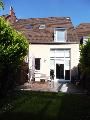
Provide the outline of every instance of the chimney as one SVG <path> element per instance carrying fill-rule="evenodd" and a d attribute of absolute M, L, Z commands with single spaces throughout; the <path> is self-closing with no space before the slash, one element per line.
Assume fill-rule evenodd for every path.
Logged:
<path fill-rule="evenodd" d="M 11 24 L 15 23 L 17 18 L 16 17 L 12 6 L 10 6 L 10 11 L 9 15 L 10 15 L 9 21 Z"/>
<path fill-rule="evenodd" d="M 10 11 L 9 15 L 14 16 L 15 16 L 14 10 L 13 9 L 11 5 L 10 7 Z"/>

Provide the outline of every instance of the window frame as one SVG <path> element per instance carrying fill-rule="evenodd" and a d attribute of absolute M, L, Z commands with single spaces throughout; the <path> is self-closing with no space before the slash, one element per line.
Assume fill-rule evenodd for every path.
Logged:
<path fill-rule="evenodd" d="M 55 42 L 59 42 L 63 43 L 66 42 L 67 38 L 67 29 L 65 28 L 55 28 L 54 31 L 55 36 L 54 34 L 54 40 Z M 57 32 L 60 31 L 64 31 L 65 32 L 64 35 L 65 35 L 64 38 L 66 39 L 62 40 L 58 40 L 57 37 Z"/>
<path fill-rule="evenodd" d="M 39 29 L 45 29 L 46 27 L 46 25 L 44 24 L 40 24 Z"/>

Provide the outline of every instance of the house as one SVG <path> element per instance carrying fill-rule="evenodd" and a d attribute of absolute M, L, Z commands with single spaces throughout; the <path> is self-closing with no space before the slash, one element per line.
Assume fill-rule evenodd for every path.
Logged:
<path fill-rule="evenodd" d="M 27 57 L 28 57 L 29 73 L 29 79 L 32 80 L 39 81 L 44 79 L 47 80 L 51 78 L 56 82 L 59 81 L 66 82 L 70 81 L 74 79 L 78 79 L 78 66 L 80 53 L 79 52 L 79 47 L 80 41 L 79 41 L 77 32 L 73 25 L 70 17 L 57 17 L 39 18 L 20 19 L 17 19 L 16 17 L 13 9 L 11 6 L 10 10 L 10 14 L 7 16 L 4 17 L 12 24 L 12 25 L 15 29 L 23 33 L 27 38 L 30 44 L 29 45 L 29 49 Z"/>
<path fill-rule="evenodd" d="M 89 37 L 90 39 L 90 23 L 82 23 L 76 27 L 76 31 L 78 36 L 78 38 L 81 44 L 83 43 L 84 45 L 85 43 L 88 39 Z"/>

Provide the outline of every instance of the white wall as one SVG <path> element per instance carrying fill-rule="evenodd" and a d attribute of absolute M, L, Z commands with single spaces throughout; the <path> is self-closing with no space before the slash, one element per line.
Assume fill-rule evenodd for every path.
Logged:
<path fill-rule="evenodd" d="M 54 48 L 55 50 L 55 48 L 62 49 L 67 49 L 67 48 L 71 49 L 71 69 L 72 69 L 78 65 L 79 61 L 79 55 L 80 57 L 79 48 L 79 44 L 68 44 L 54 45 L 49 45 L 45 44 L 47 45 L 40 44 L 36 45 L 37 44 L 31 44 L 29 47 L 29 56 L 30 62 L 29 63 L 29 67 L 32 66 L 33 63 L 32 60 L 33 62 L 32 58 L 41 58 L 41 66 L 40 73 L 47 74 L 45 75 L 50 76 L 50 49 Z"/>

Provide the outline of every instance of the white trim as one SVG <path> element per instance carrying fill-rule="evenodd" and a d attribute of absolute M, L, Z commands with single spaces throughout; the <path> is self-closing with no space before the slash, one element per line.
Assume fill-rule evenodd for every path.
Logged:
<path fill-rule="evenodd" d="M 45 29 L 46 25 L 45 27 L 45 24 L 41 24 L 39 27 L 39 29 Z"/>
<path fill-rule="evenodd" d="M 67 39 L 67 32 L 66 28 L 55 28 L 54 31 L 54 41 L 57 42 L 65 43 Z M 66 39 L 64 40 L 58 40 L 57 37 L 57 32 L 61 30 L 61 31 L 64 30 L 65 34 L 64 38 Z"/>
<path fill-rule="evenodd" d="M 66 49 L 61 49 L 57 48 L 59 49 L 55 48 L 51 49 L 53 48 L 49 49 L 51 50 L 55 50 L 54 55 L 57 49 L 58 50 L 63 50 L 64 52 L 64 57 L 62 58 L 63 57 L 59 58 L 61 57 L 57 58 L 56 58 L 55 54 L 54 57 L 50 57 L 50 61 L 52 59 L 54 59 L 54 72 L 55 78 L 54 76 L 54 81 L 67 81 L 65 82 L 71 81 L 71 49 L 70 48 Z M 56 79 L 56 63 L 62 64 L 61 60 L 62 62 L 63 60 L 64 68 L 64 79 Z M 70 60 L 69 66 L 70 74 L 70 80 L 65 80 L 65 62 L 66 60 Z M 65 50 L 69 50 L 69 57 L 65 57 Z"/>
<path fill-rule="evenodd" d="M 62 80 L 62 81 L 66 78 L 62 79 L 57 79 L 56 76 L 56 64 L 61 64 L 61 62 L 62 61 L 59 61 L 55 60 L 55 81 Z M 65 64 L 64 60 L 62 60 L 63 63 L 62 64 Z M 65 76 L 65 68 L 64 70 L 64 78 Z"/>

